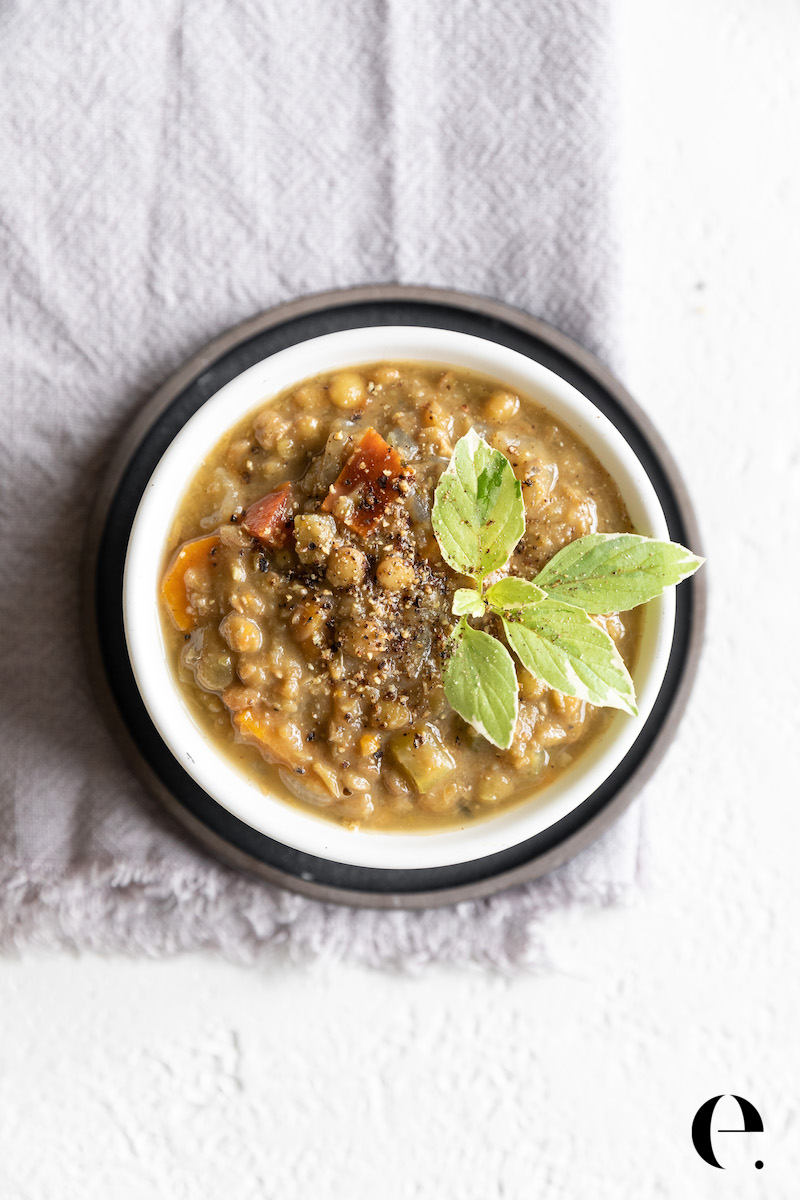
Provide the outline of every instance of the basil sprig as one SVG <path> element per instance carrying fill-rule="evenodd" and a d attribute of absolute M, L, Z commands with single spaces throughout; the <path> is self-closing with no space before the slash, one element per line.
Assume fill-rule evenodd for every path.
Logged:
<path fill-rule="evenodd" d="M 491 447 L 473 429 L 456 443 L 450 463 L 438 482 L 432 516 L 433 529 L 443 555 L 454 570 L 479 582 L 506 563 L 513 548 L 524 534 L 525 522 L 521 485 L 504 455 Z"/>
<path fill-rule="evenodd" d="M 444 672 L 444 690 L 451 707 L 493 744 L 505 750 L 512 744 L 518 715 L 518 682 L 514 661 L 505 644 L 491 634 L 471 627 L 466 620 L 492 614 L 500 621 L 507 643 L 524 668 L 551 688 L 598 706 L 614 707 L 634 715 L 637 711 L 633 681 L 612 638 L 591 616 L 625 611 L 651 600 L 696 571 L 704 560 L 679 545 L 633 534 L 595 534 L 577 539 L 555 554 L 533 581 L 507 575 L 485 588 L 485 578 L 505 566 L 525 530 L 525 516 L 521 487 L 507 458 L 472 430 L 456 444 L 451 461 L 437 485 L 432 515 L 433 529 L 444 559 L 456 572 L 472 580 L 474 588 L 458 588 L 453 599 L 453 614 L 460 618 L 452 635 L 452 651 Z"/>

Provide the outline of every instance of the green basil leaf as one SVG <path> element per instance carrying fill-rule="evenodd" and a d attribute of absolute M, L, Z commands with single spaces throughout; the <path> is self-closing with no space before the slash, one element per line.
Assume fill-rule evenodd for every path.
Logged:
<path fill-rule="evenodd" d="M 594 614 L 626 611 L 659 596 L 665 589 L 695 572 L 704 561 L 682 546 L 633 534 L 591 534 L 575 540 L 556 554 L 536 577 L 536 583 L 554 597 Z"/>
<path fill-rule="evenodd" d="M 509 576 L 494 583 L 486 592 L 486 599 L 493 608 L 501 610 L 514 610 L 527 607 L 538 603 L 545 598 L 547 593 L 535 584 L 518 577 Z"/>
<path fill-rule="evenodd" d="M 520 610 L 512 616 L 502 618 L 508 642 L 526 669 L 549 686 L 567 695 L 578 697 L 595 705 L 619 708 L 633 715 L 637 713 L 633 683 L 623 660 L 612 639 L 582 610 L 549 598 L 536 605 Z"/>
<path fill-rule="evenodd" d="M 432 517 L 433 528 L 444 558 L 456 572 L 481 581 L 493 571 L 505 565 L 524 532 L 525 522 L 521 487 L 507 458 L 492 448 L 473 429 L 456 443 L 451 459 L 436 488 Z"/>
<path fill-rule="evenodd" d="M 496 638 L 472 628 L 462 618 L 453 635 L 456 644 L 444 671 L 444 688 L 446 697 L 452 708 L 490 742 L 499 748 L 506 749 L 512 744 L 518 713 L 518 683 L 512 658 L 505 646 Z"/>
<path fill-rule="evenodd" d="M 480 593 L 473 589 L 461 588 L 456 591 L 453 597 L 452 611 L 457 617 L 465 616 L 480 617 L 485 611 L 484 601 Z"/>

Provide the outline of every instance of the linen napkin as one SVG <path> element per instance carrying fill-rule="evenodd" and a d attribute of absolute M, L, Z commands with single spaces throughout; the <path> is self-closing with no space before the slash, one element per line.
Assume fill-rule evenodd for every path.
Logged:
<path fill-rule="evenodd" d="M 16 0 L 0 10 L 0 190 L 2 414 L 1 526 L 0 944 L 62 946 L 155 955 L 208 946 L 238 960 L 253 960 L 279 947 L 296 956 L 344 956 L 374 964 L 416 965 L 431 962 L 536 963 L 546 948 L 543 915 L 570 902 L 611 903 L 637 883 L 639 813 L 630 813 L 600 843 L 550 878 L 484 901 L 423 913 L 352 911 L 308 901 L 233 872 L 207 857 L 163 814 L 122 764 L 90 693 L 79 637 L 79 554 L 90 502 L 112 448 L 151 391 L 203 341 L 259 310 L 305 293 L 358 283 L 392 281 L 448 285 L 504 299 L 543 317 L 608 358 L 613 344 L 614 294 L 609 16 L 605 0 L 272 0 L 119 0 Z"/>

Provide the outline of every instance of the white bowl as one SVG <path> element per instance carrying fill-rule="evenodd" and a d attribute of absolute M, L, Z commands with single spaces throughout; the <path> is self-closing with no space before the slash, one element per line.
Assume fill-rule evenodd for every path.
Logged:
<path fill-rule="evenodd" d="M 674 632 L 675 606 L 674 590 L 647 606 L 639 655 L 633 674 L 638 699 L 639 717 L 615 713 L 607 730 L 560 777 L 508 811 L 444 831 L 410 834 L 351 831 L 262 791 L 216 751 L 183 702 L 167 658 L 159 614 L 159 594 L 164 549 L 173 519 L 198 465 L 230 427 L 286 389 L 314 375 L 342 367 L 385 360 L 453 365 L 491 376 L 550 410 L 583 440 L 617 483 L 637 532 L 664 539 L 669 536 L 665 518 L 652 484 L 628 443 L 608 419 L 579 391 L 543 366 L 502 345 L 447 330 L 411 327 L 379 327 L 335 332 L 286 349 L 248 369 L 210 398 L 176 435 L 151 476 L 136 513 L 126 556 L 123 591 L 123 611 L 128 649 L 136 683 L 156 729 L 185 771 L 217 802 L 246 824 L 279 842 L 324 859 L 364 867 L 402 869 L 428 868 L 472 861 L 517 845 L 561 820 L 582 803 L 622 761 L 641 732 L 663 682 Z"/>

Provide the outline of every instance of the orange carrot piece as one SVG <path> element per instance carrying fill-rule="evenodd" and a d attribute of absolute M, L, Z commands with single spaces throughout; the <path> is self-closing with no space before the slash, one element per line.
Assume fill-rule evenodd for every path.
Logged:
<path fill-rule="evenodd" d="M 291 538 L 293 527 L 291 510 L 292 490 L 290 482 L 284 482 L 279 488 L 252 504 L 246 511 L 240 523 L 244 530 L 270 548 L 283 548 Z"/>
<path fill-rule="evenodd" d="M 215 553 L 220 544 L 220 539 L 216 534 L 191 540 L 183 544 L 178 550 L 165 574 L 162 584 L 162 596 L 178 629 L 183 632 L 189 632 L 194 629 L 197 623 L 197 614 L 192 609 L 185 581 L 186 572 L 191 568 L 200 568 L 214 564 Z"/>
<path fill-rule="evenodd" d="M 354 500 L 353 513 L 343 519 L 345 524 L 360 534 L 368 533 L 378 524 L 387 506 L 401 492 L 398 484 L 403 472 L 402 461 L 398 453 L 372 428 L 368 428 L 355 448 L 321 506 L 323 511 L 332 512 L 341 496 L 348 496 Z"/>
<path fill-rule="evenodd" d="M 283 719 L 259 715 L 249 708 L 232 714 L 234 726 L 240 739 L 256 745 L 270 762 L 286 766 L 294 770 L 309 763 L 311 758 L 303 743 L 302 736 L 297 726 Z"/>

